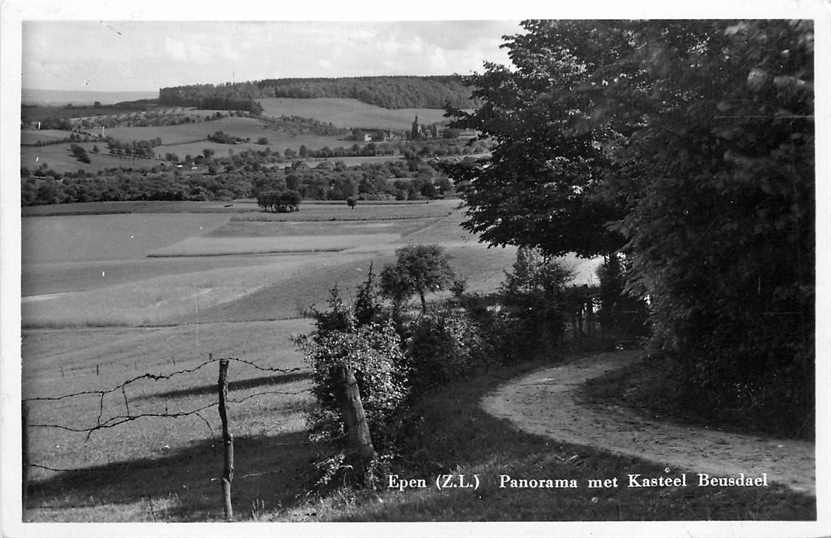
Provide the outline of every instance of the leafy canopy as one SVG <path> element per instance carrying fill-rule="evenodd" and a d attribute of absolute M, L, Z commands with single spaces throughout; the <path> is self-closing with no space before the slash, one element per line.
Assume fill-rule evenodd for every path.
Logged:
<path fill-rule="evenodd" d="M 426 313 L 426 301 L 425 296 L 426 292 L 442 290 L 452 283 L 454 274 L 443 248 L 437 245 L 417 245 L 400 248 L 396 251 L 397 259 L 396 263 L 385 267 L 380 276 L 382 294 L 386 297 L 391 298 L 397 306 L 414 294 L 418 294 L 421 300 L 422 310 Z"/>
<path fill-rule="evenodd" d="M 784 401 L 811 410 L 815 255 L 813 29 L 811 21 L 758 20 L 750 21 L 703 20 L 699 21 L 525 21 L 523 34 L 508 37 L 504 45 L 515 67 L 487 64 L 485 72 L 469 78 L 482 105 L 471 113 L 455 111 L 455 127 L 473 128 L 496 141 L 491 158 L 449 170 L 469 205 L 466 227 L 492 245 L 528 245 L 553 256 L 571 251 L 584 256 L 625 252 L 629 290 L 650 298 L 656 345 L 687 358 L 689 379 L 719 395 L 716 405 L 746 402 L 763 406 L 761 393 L 771 394 L 771 410 Z"/>

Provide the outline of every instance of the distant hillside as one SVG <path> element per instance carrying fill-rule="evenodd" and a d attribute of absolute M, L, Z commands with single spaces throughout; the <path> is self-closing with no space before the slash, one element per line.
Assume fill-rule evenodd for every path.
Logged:
<path fill-rule="evenodd" d="M 206 101 L 231 100 L 250 100 L 266 98 L 349 98 L 388 109 L 411 108 L 426 108 L 441 109 L 448 105 L 459 108 L 470 108 L 475 104 L 470 100 L 471 89 L 462 84 L 461 76 L 395 76 L 328 78 L 300 78 L 268 79 L 260 81 L 218 85 L 204 84 L 162 88 L 159 95 L 159 104 L 179 106 L 203 106 Z"/>
<path fill-rule="evenodd" d="M 272 117 L 295 116 L 310 118 L 322 122 L 330 123 L 337 128 L 356 128 L 401 130 L 409 131 L 416 115 L 422 125 L 446 121 L 443 109 L 427 108 L 408 108 L 388 109 L 365 103 L 354 99 L 338 98 L 264 98 L 258 100 L 263 109 L 263 115 Z"/>
<path fill-rule="evenodd" d="M 21 103 L 27 105 L 65 105 L 70 104 L 75 106 L 92 105 L 97 101 L 102 105 L 109 105 L 121 102 L 145 99 L 155 99 L 158 95 L 158 91 L 120 91 L 116 92 L 106 91 L 47 90 L 39 89 L 27 89 L 22 89 Z"/>

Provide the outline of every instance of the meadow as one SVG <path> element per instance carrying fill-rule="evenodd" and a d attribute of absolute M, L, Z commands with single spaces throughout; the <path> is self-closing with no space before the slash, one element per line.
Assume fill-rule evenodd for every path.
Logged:
<path fill-rule="evenodd" d="M 332 123 L 335 127 L 350 128 L 368 128 L 402 130 L 409 130 L 415 117 L 419 117 L 419 123 L 428 124 L 445 121 L 443 110 L 420 108 L 388 109 L 368 104 L 354 99 L 329 98 L 298 99 L 294 98 L 266 98 L 257 100 L 262 105 L 264 115 L 279 117 L 295 115 Z"/>
<path fill-rule="evenodd" d="M 40 130 L 21 130 L 21 145 L 35 145 L 39 143 L 48 142 L 65 139 L 69 137 L 71 133 L 67 131 L 55 129 L 42 129 Z"/>
<path fill-rule="evenodd" d="M 227 157 L 233 154 L 248 150 L 257 151 L 262 151 L 268 148 L 273 152 L 283 153 L 287 148 L 297 152 L 302 145 L 315 150 L 327 147 L 351 146 L 354 142 L 346 141 L 334 136 L 302 135 L 292 135 L 285 133 L 273 131 L 260 132 L 256 138 L 251 136 L 251 143 L 223 144 L 207 140 L 207 136 L 215 132 L 215 130 L 210 130 L 205 132 L 203 137 L 197 141 L 166 144 L 155 148 L 156 156 L 163 156 L 168 153 L 176 154 L 180 159 L 184 159 L 187 155 L 196 156 L 202 154 L 204 149 L 211 149 L 217 157 Z M 266 137 L 269 143 L 264 145 L 254 143 L 260 137 Z M 288 166 L 292 163 L 288 162 L 284 166 Z"/>
<path fill-rule="evenodd" d="M 220 119 L 194 123 L 187 123 L 175 125 L 138 127 L 117 127 L 106 129 L 106 135 L 123 141 L 146 140 L 161 138 L 163 144 L 178 144 L 205 139 L 208 135 L 218 131 L 222 131 L 232 136 L 255 139 L 266 134 L 264 123 L 258 119 L 246 117 L 225 117 Z"/>

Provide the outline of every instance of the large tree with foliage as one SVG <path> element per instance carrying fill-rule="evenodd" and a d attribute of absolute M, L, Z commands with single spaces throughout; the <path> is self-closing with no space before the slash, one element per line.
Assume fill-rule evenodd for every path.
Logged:
<path fill-rule="evenodd" d="M 505 44 L 514 68 L 488 64 L 484 73 L 470 78 L 482 105 L 473 113 L 456 112 L 456 126 L 475 128 L 496 141 L 492 159 L 450 171 L 458 183 L 467 185 L 464 194 L 469 206 L 467 226 L 489 243 L 537 246 L 551 255 L 572 251 L 585 256 L 623 251 L 630 267 L 629 289 L 650 298 L 656 344 L 681 358 L 687 375 L 708 405 L 758 406 L 780 417 L 777 402 L 786 401 L 797 414 L 810 417 L 813 368 L 814 238 L 813 30 L 809 21 L 525 21 L 523 34 L 509 37 Z"/>
<path fill-rule="evenodd" d="M 419 294 L 423 314 L 427 311 L 426 293 L 442 290 L 452 283 L 455 274 L 449 264 L 447 256 L 442 247 L 438 245 L 416 245 L 401 248 L 396 251 L 397 258 L 395 265 L 387 265 L 383 270 L 380 277 L 382 294 L 392 299 L 397 308 L 404 301 L 414 294 Z"/>

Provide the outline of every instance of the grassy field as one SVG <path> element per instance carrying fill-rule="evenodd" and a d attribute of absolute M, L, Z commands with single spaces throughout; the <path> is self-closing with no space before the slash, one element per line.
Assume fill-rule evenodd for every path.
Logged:
<path fill-rule="evenodd" d="M 296 153 L 302 144 L 311 149 L 320 149 L 327 146 L 331 148 L 351 146 L 354 142 L 343 140 L 333 136 L 301 135 L 291 135 L 271 131 L 258 134 L 268 139 L 269 144 L 265 145 L 255 144 L 257 138 L 252 137 L 251 143 L 222 144 L 204 140 L 194 142 L 170 144 L 156 147 L 155 150 L 157 155 L 163 156 L 167 153 L 173 153 L 183 158 L 187 155 L 195 156 L 201 154 L 204 149 L 212 149 L 217 157 L 226 157 L 233 153 L 239 153 L 246 150 L 261 151 L 268 147 L 274 152 L 284 153 L 285 149 L 293 149 Z M 216 130 L 207 131 L 204 138 Z M 292 163 L 285 163 L 287 167 Z M 309 159 L 308 163 L 315 162 Z"/>
<path fill-rule="evenodd" d="M 209 213 L 236 213 L 246 211 L 256 212 L 261 211 L 256 202 L 247 200 L 240 203 L 221 201 L 210 202 L 192 201 L 129 201 L 83 202 L 62 204 L 27 206 L 21 208 L 22 217 L 55 216 L 84 215 L 112 215 L 138 213 L 163 214 L 171 214 L 190 213 L 194 214 Z"/>
<path fill-rule="evenodd" d="M 121 427 L 97 431 L 88 441 L 83 434 L 52 429 L 30 428 L 31 462 L 54 468 L 83 468 L 74 472 L 58 472 L 34 467 L 26 519 L 42 521 L 140 521 L 214 518 L 218 515 L 212 491 L 221 473 L 221 451 L 215 435 L 220 421 L 215 408 L 208 408 L 200 417 L 141 419 Z M 217 356 L 237 355 L 265 367 L 292 368 L 305 366 L 289 339 L 290 335 L 309 330 L 308 320 L 289 321 L 138 329 L 94 329 L 27 332 L 24 337 L 24 397 L 51 395 L 115 385 L 128 377 L 146 372 L 167 373 L 197 366 L 212 352 Z M 250 399 L 230 406 L 230 419 L 236 440 L 237 491 L 241 514 L 245 514 L 248 496 L 273 499 L 275 479 L 285 479 L 272 473 L 278 460 L 288 476 L 306 469 L 303 410 L 310 403 L 308 372 L 279 373 L 265 372 L 234 362 L 229 371 L 230 400 Z M 132 413 L 168 413 L 191 410 L 216 401 L 216 364 L 191 374 L 156 382 L 148 381 L 130 385 L 126 393 Z M 29 406 L 30 424 L 58 423 L 88 426 L 96 423 L 97 398 L 75 398 L 59 402 L 32 402 Z M 103 419 L 125 412 L 123 396 L 119 393 L 105 399 Z"/>
<path fill-rule="evenodd" d="M 376 221 L 343 220 L 333 221 L 266 221 L 240 220 L 233 218 L 228 222 L 204 235 L 204 237 L 218 238 L 223 237 L 247 237 L 322 236 L 364 234 L 386 234 L 409 235 L 435 223 L 435 218 L 426 216 L 407 219 Z"/>
<path fill-rule="evenodd" d="M 479 289 L 495 286 L 513 260 L 513 250 L 487 250 L 471 240 L 447 242 L 440 229 L 459 226 L 453 200 L 421 204 L 367 204 L 354 211 L 341 204 L 312 204 L 293 214 L 240 213 L 234 214 L 169 214 L 83 215 L 60 217 L 35 217 L 24 219 L 23 282 L 26 295 L 22 304 L 24 327 L 132 326 L 231 320 L 267 320 L 293 318 L 313 304 L 322 304 L 333 284 L 352 289 L 364 278 L 370 262 L 379 267 L 393 260 L 395 249 L 414 242 L 438 242 L 446 245 L 458 272 Z M 249 217 L 300 216 L 309 220 L 235 220 Z M 423 231 L 434 230 L 433 237 Z M 465 237 L 460 228 L 457 237 Z"/>
<path fill-rule="evenodd" d="M 451 215 L 459 204 L 459 200 L 437 200 L 429 203 L 419 202 L 403 204 L 368 203 L 358 202 L 355 209 L 349 208 L 345 202 L 329 203 L 322 203 L 312 202 L 302 203 L 298 212 L 288 213 L 243 212 L 232 217 L 233 221 L 241 222 L 245 221 L 258 222 L 282 222 L 299 221 L 314 222 L 331 221 L 335 222 L 350 221 L 367 221 L 365 222 L 446 217 Z M 246 206 L 240 203 L 234 205 L 241 209 Z"/>
<path fill-rule="evenodd" d="M 189 238 L 169 246 L 148 252 L 148 256 L 155 257 L 188 256 L 207 256 L 251 254 L 296 253 L 321 252 L 338 252 L 368 243 L 377 244 L 389 243 L 400 238 L 399 234 L 360 234 L 352 233 L 350 234 L 268 236 L 242 237 L 197 237 Z"/>
<path fill-rule="evenodd" d="M 55 140 L 62 140 L 68 138 L 72 132 L 63 130 L 51 129 L 44 129 L 40 130 L 21 130 L 21 145 L 34 145 L 40 142 L 47 142 Z"/>
<path fill-rule="evenodd" d="M 394 251 L 404 245 L 437 243 L 446 247 L 456 273 L 467 280 L 470 290 L 486 291 L 495 289 L 514 260 L 514 249 L 486 249 L 459 226 L 462 219 L 455 200 L 426 203 L 365 204 L 352 211 L 344 204 L 305 204 L 299 213 L 277 214 L 252 211 L 253 202 L 237 202 L 224 213 L 191 213 L 155 214 L 147 212 L 152 206 L 116 206 L 122 210 L 137 209 L 139 213 L 24 218 L 23 225 L 23 324 L 27 328 L 136 325 L 285 319 L 297 316 L 313 304 L 322 305 L 333 283 L 352 290 L 362 281 L 371 262 L 377 269 L 394 259 Z M 574 260 L 579 282 L 591 279 L 596 262 Z M 169 204 L 157 205 L 167 212 Z M 92 212 L 92 204 L 82 207 Z M 204 207 L 217 208 L 205 202 Z"/>
<path fill-rule="evenodd" d="M 300 99 L 288 98 L 267 98 L 258 100 L 263 107 L 265 115 L 273 116 L 294 115 L 331 123 L 337 127 L 348 128 L 370 128 L 404 130 L 409 130 L 414 119 L 417 115 L 421 124 L 428 124 L 445 120 L 443 109 L 387 109 L 368 104 L 354 99 L 330 98 Z"/>
<path fill-rule="evenodd" d="M 105 286 L 112 286 L 164 276 L 198 272 L 215 269 L 271 264 L 275 263 L 275 258 L 271 256 L 215 256 L 216 257 L 119 259 L 113 260 L 62 262 L 47 262 L 27 264 L 22 276 L 22 292 L 24 297 L 91 290 Z"/>
<path fill-rule="evenodd" d="M 222 225 L 229 219 L 229 215 L 213 214 L 129 214 L 125 215 L 75 215 L 59 217 L 30 217 L 22 219 L 21 234 L 23 264 L 50 261 L 88 261 L 110 259 L 133 259 L 145 257 L 148 250 L 159 248 L 198 234 L 204 233 Z"/>
<path fill-rule="evenodd" d="M 217 131 L 222 131 L 232 136 L 255 139 L 264 135 L 266 131 L 263 122 L 254 118 L 242 117 L 226 117 L 216 120 L 165 126 L 129 127 L 118 127 L 107 129 L 106 134 L 116 139 L 125 141 L 138 140 L 148 140 L 156 138 L 161 138 L 163 144 L 177 144 L 204 139 L 209 135 Z"/>

